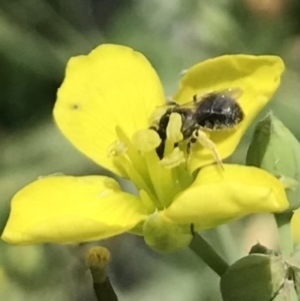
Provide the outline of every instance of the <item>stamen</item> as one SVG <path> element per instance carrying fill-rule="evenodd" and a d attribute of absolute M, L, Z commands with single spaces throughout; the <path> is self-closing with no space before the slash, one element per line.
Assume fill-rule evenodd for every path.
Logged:
<path fill-rule="evenodd" d="M 181 131 L 182 123 L 182 119 L 179 113 L 172 113 L 170 116 L 169 121 L 166 132 L 167 132 L 167 138 L 174 143 L 176 143 L 183 140 L 183 135 Z"/>
<path fill-rule="evenodd" d="M 116 133 L 120 141 L 123 141 L 128 146 L 127 155 L 133 165 L 138 168 L 140 174 L 144 179 L 148 179 L 148 174 L 147 169 L 144 158 L 142 157 L 140 153 L 135 147 L 127 136 L 120 127 L 116 126 Z"/>
<path fill-rule="evenodd" d="M 170 201 L 170 195 L 165 181 L 172 182 L 172 176 L 171 172 L 162 167 L 159 162 L 159 159 L 156 153 L 156 148 L 160 145 L 161 141 L 160 137 L 156 132 L 152 130 L 147 129 L 145 130 L 141 130 L 137 132 L 133 135 L 132 142 L 133 146 L 140 151 L 140 154 L 143 158 L 145 162 L 147 170 L 147 174 L 156 196 L 156 204 L 158 209 L 163 209 Z"/>
<path fill-rule="evenodd" d="M 137 187 L 138 189 L 142 189 L 146 191 L 151 197 L 155 202 L 156 198 L 155 196 L 152 192 L 153 188 L 148 185 L 149 182 L 146 182 L 145 180 L 134 166 L 127 158 L 123 156 L 124 157 L 118 157 L 118 158 L 115 163 L 118 167 L 120 166 L 125 172 L 126 174 L 132 181 Z"/>
<path fill-rule="evenodd" d="M 154 151 L 148 153 L 144 153 L 144 156 L 146 161 L 148 172 L 156 194 L 160 204 L 157 208 L 162 209 L 166 207 L 166 205 L 168 197 L 166 181 L 170 178 L 171 178 L 171 172 L 163 168 L 162 167 L 159 163 L 159 159 Z"/>
<path fill-rule="evenodd" d="M 181 164 L 186 162 L 186 161 L 183 150 L 182 152 L 177 146 L 172 152 L 163 158 L 160 162 L 161 166 L 162 165 L 167 169 L 171 169 Z"/>
<path fill-rule="evenodd" d="M 193 179 L 189 173 L 186 168 L 186 160 L 184 152 L 177 147 L 172 151 L 172 153 L 164 157 L 160 162 L 164 169 L 171 171 L 171 176 L 168 183 L 168 187 L 173 188 L 168 190 L 168 194 L 172 195 L 172 199 L 176 194 L 185 189 L 191 184 Z"/>
<path fill-rule="evenodd" d="M 126 177 L 131 179 L 140 192 L 140 196 L 150 214 L 156 210 L 161 210 L 169 206 L 176 194 L 182 189 L 182 185 L 178 182 L 180 177 L 185 177 L 187 172 L 185 164 L 186 160 L 184 152 L 174 145 L 183 139 L 181 131 L 182 120 L 179 113 L 171 114 L 168 126 L 166 130 L 167 134 L 166 144 L 169 145 L 167 152 L 161 161 L 157 155 L 156 150 L 161 143 L 161 139 L 156 131 L 149 129 L 140 130 L 133 134 L 131 141 L 119 126 L 116 129 L 118 140 L 111 145 L 108 150 L 108 155 L 111 156 L 115 165 Z"/>
<path fill-rule="evenodd" d="M 166 131 L 167 135 L 167 139 L 165 143 L 165 147 L 164 156 L 166 156 L 172 152 L 176 143 L 183 140 L 183 136 L 181 132 L 182 122 L 182 120 L 180 114 L 176 113 L 172 113 L 170 116 L 168 125 Z"/>
<path fill-rule="evenodd" d="M 115 165 L 122 173 L 126 177 L 132 180 L 132 181 L 136 186 L 138 190 L 144 190 L 152 201 L 156 208 L 163 208 L 163 206 L 158 199 L 152 179 L 149 173 L 149 168 L 147 160 L 143 151 L 153 152 L 156 157 L 155 149 L 160 143 L 160 139 L 156 132 L 151 130 L 145 130 L 139 131 L 133 135 L 132 141 L 128 139 L 127 135 L 123 132 L 121 128 L 117 126 L 116 131 L 119 140 L 113 143 L 108 150 L 108 154 L 114 158 L 112 158 Z"/>
<path fill-rule="evenodd" d="M 144 153 L 147 153 L 152 151 L 156 149 L 160 144 L 161 140 L 158 134 L 154 131 L 149 129 L 144 129 L 146 130 L 141 130 L 135 133 L 132 138 L 132 142 L 135 147 L 139 150 Z"/>
<path fill-rule="evenodd" d="M 153 201 L 146 191 L 142 190 L 140 190 L 139 193 L 142 201 L 149 214 L 153 213 L 156 209 L 154 205 Z"/>
<path fill-rule="evenodd" d="M 108 147 L 107 151 L 107 155 L 108 157 L 117 156 L 121 156 L 125 154 L 128 148 L 126 144 L 117 140 L 116 140 Z"/>

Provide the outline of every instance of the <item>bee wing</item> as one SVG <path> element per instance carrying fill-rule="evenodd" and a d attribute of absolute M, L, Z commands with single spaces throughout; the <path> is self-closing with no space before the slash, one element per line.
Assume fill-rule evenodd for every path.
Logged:
<path fill-rule="evenodd" d="M 195 107 L 195 102 L 194 100 L 183 104 L 177 104 L 176 102 L 176 105 L 180 106 L 180 108 L 194 109 Z"/>
<path fill-rule="evenodd" d="M 212 91 L 207 93 L 203 93 L 199 95 L 194 96 L 194 100 L 195 98 L 197 103 L 198 103 L 207 98 L 213 95 L 226 96 L 227 96 L 235 100 L 237 100 L 243 94 L 243 90 L 240 88 L 226 88 L 228 89 Z"/>
<path fill-rule="evenodd" d="M 195 109 L 195 105 L 210 96 L 213 95 L 219 94 L 220 96 L 225 95 L 223 96 L 228 96 L 236 100 L 237 99 L 243 94 L 243 90 L 239 88 L 228 88 L 226 89 L 217 91 L 210 91 L 203 93 L 194 95 L 192 100 L 183 104 L 179 104 L 174 101 L 172 97 L 166 97 L 166 104 L 163 105 L 157 108 L 160 112 L 169 108 L 173 106 L 179 106 L 183 108 Z"/>
<path fill-rule="evenodd" d="M 166 110 L 170 108 L 178 106 L 184 108 L 193 108 L 195 103 L 195 101 L 193 100 L 183 104 L 178 104 L 178 103 L 174 101 L 174 99 L 170 96 L 171 97 L 166 97 L 166 103 L 160 106 L 156 107 L 156 110 Z"/>
<path fill-rule="evenodd" d="M 243 93 L 243 90 L 240 88 L 230 88 L 219 92 L 219 94 L 220 94 L 224 95 L 229 96 L 234 99 L 236 99 L 240 98 Z"/>

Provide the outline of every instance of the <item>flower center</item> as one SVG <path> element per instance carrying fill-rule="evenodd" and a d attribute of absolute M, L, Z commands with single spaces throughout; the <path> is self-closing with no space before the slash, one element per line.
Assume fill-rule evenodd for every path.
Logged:
<path fill-rule="evenodd" d="M 139 191 L 142 199 L 149 210 L 153 211 L 156 209 L 161 210 L 169 206 L 176 194 L 188 187 L 192 183 L 193 179 L 192 175 L 187 171 L 186 164 L 187 159 L 185 153 L 176 146 L 176 143 L 183 139 L 181 131 L 181 118 L 179 114 L 172 113 L 166 131 L 166 139 L 164 142 L 164 157 L 160 160 L 155 150 L 161 145 L 162 141 L 158 134 L 155 130 L 150 129 L 138 130 L 130 140 L 119 126 L 115 129 L 118 139 L 108 150 L 108 155 L 112 157 L 115 165 L 123 172 L 124 176 L 130 179 L 135 185 Z M 150 203 L 152 199 L 152 209 Z"/>

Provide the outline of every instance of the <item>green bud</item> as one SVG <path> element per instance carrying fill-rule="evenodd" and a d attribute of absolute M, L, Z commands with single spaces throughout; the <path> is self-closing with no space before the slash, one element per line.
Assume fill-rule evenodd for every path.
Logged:
<path fill-rule="evenodd" d="M 162 218 L 158 213 L 153 213 L 145 222 L 143 226 L 143 232 L 145 241 L 149 247 L 156 251 L 160 253 L 164 253 L 177 251 L 188 247 L 193 237 L 189 226 L 179 225 L 172 223 Z"/>
<path fill-rule="evenodd" d="M 268 255 L 264 254 L 251 254 L 234 263 L 225 273 L 222 277 L 220 285 L 223 301 L 255 301 L 286 300 L 284 299 L 275 299 L 284 287 L 288 268 L 287 265 L 281 256 Z M 293 299 L 285 299 L 289 301 Z"/>
<path fill-rule="evenodd" d="M 258 242 L 259 243 L 257 243 L 253 246 L 251 248 L 249 252 L 249 254 L 258 254 L 273 255 L 277 255 L 277 252 L 273 250 L 269 249 L 263 245 Z"/>
<path fill-rule="evenodd" d="M 294 210 L 300 207 L 299 190 L 299 176 L 300 154 L 300 145 L 298 141 L 290 131 L 286 128 L 282 122 L 271 113 L 270 113 L 257 124 L 247 155 L 246 164 L 259 167 L 271 173 L 281 180 L 286 189 L 287 197 L 290 204 L 289 211 Z"/>

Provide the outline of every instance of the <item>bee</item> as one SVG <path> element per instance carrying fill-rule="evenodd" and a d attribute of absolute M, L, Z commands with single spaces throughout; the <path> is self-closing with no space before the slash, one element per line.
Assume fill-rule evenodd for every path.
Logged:
<path fill-rule="evenodd" d="M 165 144 L 167 137 L 167 128 L 171 114 L 173 113 L 177 113 L 181 116 L 182 122 L 181 131 L 183 136 L 183 140 L 187 140 L 187 152 L 189 155 L 192 144 L 197 142 L 211 150 L 216 162 L 222 167 L 221 159 L 218 153 L 216 146 L 206 133 L 212 131 L 233 130 L 244 118 L 244 114 L 240 106 L 236 100 L 242 95 L 242 90 L 237 88 L 238 89 L 230 89 L 208 93 L 200 96 L 194 95 L 192 101 L 184 105 L 180 105 L 172 101 L 167 104 L 167 109 L 159 119 L 156 124 L 149 128 L 157 132 L 161 140 L 161 144 L 157 147 L 156 152 L 159 158 L 162 159 L 164 155 Z"/>

